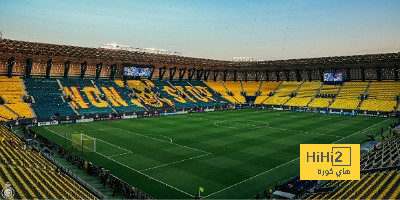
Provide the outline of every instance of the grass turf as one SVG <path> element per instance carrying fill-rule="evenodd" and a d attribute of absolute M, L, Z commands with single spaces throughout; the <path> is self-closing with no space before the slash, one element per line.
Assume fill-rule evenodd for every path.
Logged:
<path fill-rule="evenodd" d="M 254 109 L 241 109 L 243 110 L 225 111 L 169 116 L 75 124 L 70 124 L 32 128 L 41 135 L 61 145 L 66 145 L 67 149 L 75 153 L 80 154 L 64 137 L 76 133 L 81 133 L 96 138 L 96 152 L 82 154 L 83 158 L 111 170 L 113 174 L 143 191 L 156 198 L 192 198 L 197 194 L 199 185 L 206 190 L 201 194 L 206 198 L 250 198 L 264 189 L 271 187 L 277 182 L 299 174 L 299 144 L 310 143 L 362 143 L 365 139 L 367 134 L 375 134 L 380 132 L 381 127 L 387 127 L 398 119 L 357 116 L 330 115 L 284 111 L 274 111 Z"/>

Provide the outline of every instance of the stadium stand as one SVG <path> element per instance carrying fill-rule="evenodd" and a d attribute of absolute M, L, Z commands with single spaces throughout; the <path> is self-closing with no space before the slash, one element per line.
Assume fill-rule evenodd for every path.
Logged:
<path fill-rule="evenodd" d="M 130 97 L 131 91 L 125 87 L 124 86 L 122 82 L 122 86 L 111 80 L 95 80 L 95 83 L 99 90 L 106 95 L 108 103 L 117 111 L 120 112 L 126 112 L 143 111 L 145 110 L 143 106 L 138 102 Z"/>
<path fill-rule="evenodd" d="M 239 101 L 235 99 L 232 95 L 229 95 L 225 87 L 222 83 L 223 82 L 218 81 L 216 82 L 212 81 L 208 81 L 204 83 L 206 83 L 208 87 L 212 88 L 215 92 L 219 93 L 223 98 L 231 102 L 232 103 L 239 103 Z"/>
<path fill-rule="evenodd" d="M 255 81 L 241 81 L 242 87 L 243 85 L 243 90 L 247 97 L 248 96 L 256 96 L 256 95 L 259 90 L 261 82 Z"/>
<path fill-rule="evenodd" d="M 365 99 L 361 105 L 360 110 L 379 111 L 384 111 L 388 112 L 393 111 L 397 104 L 397 100 L 396 102 L 395 97 L 400 95 L 400 82 L 397 82 L 392 81 L 388 82 L 371 82 L 371 84 L 368 90 L 367 95 L 367 99 Z"/>
<path fill-rule="evenodd" d="M 229 102 L 230 101 L 228 101 L 216 93 L 202 81 L 193 81 L 189 82 L 204 96 L 207 96 L 209 100 L 213 101 L 214 103 L 211 104 L 215 105 L 222 105 Z"/>
<path fill-rule="evenodd" d="M 102 99 L 99 90 L 95 88 L 90 80 L 86 79 L 60 79 L 61 83 L 66 94 L 71 97 L 73 101 L 71 102 L 74 107 L 78 112 L 80 114 L 86 114 L 107 113 L 113 113 L 113 110 L 111 109 L 106 101 Z"/>
<path fill-rule="evenodd" d="M 303 82 L 288 82 L 284 81 L 279 87 L 274 95 L 266 99 L 263 103 L 263 104 L 270 105 L 282 105 L 286 103 L 291 97 L 290 97 L 293 92 L 294 94 L 299 87 L 300 87 Z"/>
<path fill-rule="evenodd" d="M 396 170 L 385 170 L 378 172 L 370 172 L 362 173 L 361 176 L 360 181 L 327 181 L 321 188 L 333 186 L 338 186 L 339 188 L 336 192 L 315 194 L 308 196 L 307 199 L 398 199 L 399 197 L 400 185 L 399 181 L 400 177 L 400 173 Z"/>
<path fill-rule="evenodd" d="M 316 94 L 319 88 L 321 87 L 322 83 L 320 82 L 304 82 L 297 93 L 295 97 L 291 98 L 285 105 L 289 106 L 293 106 L 304 107 L 308 105 L 308 104 L 313 98 Z"/>
<path fill-rule="evenodd" d="M 133 90 L 134 94 L 134 98 L 136 98 L 139 103 L 145 106 L 149 106 L 149 108 L 157 108 L 174 107 L 174 105 L 173 101 L 165 97 L 159 96 L 160 95 L 152 90 L 155 86 L 155 85 L 152 81 L 148 80 L 127 80 L 127 86 Z"/>
<path fill-rule="evenodd" d="M 379 168 L 391 167 L 400 165 L 400 137 L 396 136 L 398 137 L 391 137 L 382 142 L 377 145 L 375 150 L 369 152 L 365 155 L 363 155 L 360 164 L 361 169 L 365 170 Z"/>
<path fill-rule="evenodd" d="M 242 90 L 241 84 L 238 80 L 238 82 L 232 81 L 228 81 L 224 82 L 221 82 L 225 87 L 231 95 L 235 99 L 240 103 L 246 103 L 246 99 L 245 98 L 242 94 L 243 91 Z"/>
<path fill-rule="evenodd" d="M 207 107 L 214 106 L 221 103 L 220 102 L 221 98 L 219 97 L 210 90 L 205 84 L 200 81 L 190 81 L 192 82 L 184 81 L 175 81 L 171 82 L 178 91 L 185 96 L 188 100 L 193 102 L 199 106 L 203 107 Z"/>
<path fill-rule="evenodd" d="M 0 105 L 0 122 L 3 121 L 14 120 L 18 118 L 18 116 L 13 113 L 8 109 L 2 105 Z"/>
<path fill-rule="evenodd" d="M 328 181 L 319 187 L 324 191 L 324 188 L 328 188 L 336 185 L 338 189 L 328 193 L 318 193 L 307 196 L 307 199 L 383 199 L 399 199 L 400 195 L 400 173 L 398 169 L 400 162 L 400 147 L 399 149 L 400 140 L 400 136 L 392 136 L 381 142 L 374 149 L 362 154 L 361 161 L 361 176 L 360 181 Z"/>
<path fill-rule="evenodd" d="M 341 87 L 340 85 L 328 85 L 324 84 L 321 88 L 318 94 L 317 93 L 317 98 L 315 98 L 310 102 L 308 106 L 310 107 L 319 108 L 327 108 L 333 101 Z"/>
<path fill-rule="evenodd" d="M 356 110 L 359 105 L 361 101 L 360 99 L 360 95 L 363 95 L 366 91 L 367 87 L 369 83 L 367 82 L 345 82 L 338 95 L 336 99 L 329 108 L 336 109 L 347 109 Z"/>
<path fill-rule="evenodd" d="M 25 95 L 24 90 L 22 86 L 22 81 L 19 77 L 15 77 L 9 78 L 0 76 L 0 96 L 5 102 L 4 106 L 11 110 L 17 115 L 21 118 L 32 118 L 35 116 L 32 112 L 30 107 L 29 104 L 23 102 L 23 96 Z M 4 114 L 8 117 L 10 117 L 10 115 L 8 114 Z M 6 118 L 6 116 L 3 117 Z"/>
<path fill-rule="evenodd" d="M 23 147 L 23 142 L 17 137 L 3 126 L 0 126 L 0 137 L 7 139 L 0 146 L 0 156 L 1 160 L 0 169 L 0 184 L 4 187 L 6 182 L 10 182 L 12 185 L 16 193 L 14 197 L 16 199 L 97 199 L 96 197 L 76 182 L 70 177 L 62 172 L 58 171 L 56 166 L 50 162 L 39 153 L 29 148 L 25 149 Z M 14 140 L 13 145 L 8 141 Z"/>
<path fill-rule="evenodd" d="M 67 116 L 71 116 L 76 114 L 69 105 L 62 97 L 63 95 L 62 91 L 56 79 L 26 79 L 24 80 L 26 87 L 26 89 L 29 95 L 33 96 L 34 102 L 31 107 L 35 110 L 37 117 L 41 118 L 50 117 L 58 113 Z"/>
<path fill-rule="evenodd" d="M 161 95 L 173 101 L 174 102 L 175 108 L 187 108 L 196 107 L 196 100 L 192 98 L 188 95 L 180 84 L 174 83 L 174 85 L 179 85 L 178 89 L 175 87 L 171 85 L 166 81 L 162 80 L 154 80 L 153 83 L 155 84 L 157 91 L 159 91 Z"/>
<path fill-rule="evenodd" d="M 260 91 L 260 95 L 256 97 L 255 104 L 260 104 L 262 103 L 269 97 L 270 93 L 274 91 L 282 82 L 269 82 L 263 81 L 261 84 L 259 91 Z"/>

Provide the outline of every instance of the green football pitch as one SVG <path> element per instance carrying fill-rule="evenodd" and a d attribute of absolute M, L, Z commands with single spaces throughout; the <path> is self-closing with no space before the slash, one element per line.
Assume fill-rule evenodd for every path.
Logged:
<path fill-rule="evenodd" d="M 382 127 L 386 128 L 397 119 L 358 116 L 329 115 L 313 113 L 305 113 L 285 111 L 275 111 L 256 109 L 235 110 L 157 117 L 73 124 L 69 124 L 32 128 L 41 135 L 65 147 L 70 151 L 82 156 L 86 160 L 109 169 L 111 173 L 128 183 L 156 198 L 192 198 L 198 193 L 199 187 L 204 187 L 203 198 L 252 198 L 255 194 L 271 187 L 278 182 L 299 174 L 299 158 L 300 144 L 355 143 L 364 143 L 367 134 L 377 134 Z M 83 133 L 87 137 L 96 138 L 96 152 L 82 153 L 70 142 L 71 134 Z"/>

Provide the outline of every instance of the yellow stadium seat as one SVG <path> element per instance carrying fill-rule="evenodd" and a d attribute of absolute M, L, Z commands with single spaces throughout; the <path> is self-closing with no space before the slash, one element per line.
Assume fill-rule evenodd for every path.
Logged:
<path fill-rule="evenodd" d="M 302 83 L 303 82 L 288 82 L 284 81 L 276 90 L 276 93 L 272 96 L 266 99 L 263 103 L 263 104 L 270 105 L 283 105 L 286 101 L 290 99 L 290 94 L 294 93 L 299 87 Z"/>
<path fill-rule="evenodd" d="M 338 95 L 336 99 L 330 107 L 330 108 L 335 109 L 349 109 L 353 110 L 357 109 L 358 105 L 360 104 L 361 100 L 359 99 L 360 95 L 365 93 L 368 85 L 370 83 L 366 82 L 345 82 L 343 86 Z"/>

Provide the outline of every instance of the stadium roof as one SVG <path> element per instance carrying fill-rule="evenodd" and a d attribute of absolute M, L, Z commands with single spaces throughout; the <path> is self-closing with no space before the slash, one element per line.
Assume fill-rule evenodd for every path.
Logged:
<path fill-rule="evenodd" d="M 7 39 L 0 39 L 0 59 L 4 60 L 13 56 L 17 59 L 24 59 L 31 58 L 35 60 L 44 61 L 50 59 L 56 62 L 63 62 L 68 60 L 72 62 L 81 62 L 85 61 L 97 63 L 103 62 L 104 63 L 120 64 L 124 63 L 145 64 L 153 64 L 157 66 L 177 66 L 198 67 L 212 69 L 265 69 L 272 70 L 286 68 L 284 69 L 327 67 L 332 67 L 376 65 L 392 65 L 400 63 L 400 52 L 396 53 L 372 54 L 364 55 L 342 56 L 311 58 L 265 61 L 241 62 L 208 59 L 188 57 L 173 55 L 164 55 L 140 52 L 134 52 L 130 51 L 83 47 L 42 43 L 19 41 Z"/>

